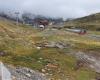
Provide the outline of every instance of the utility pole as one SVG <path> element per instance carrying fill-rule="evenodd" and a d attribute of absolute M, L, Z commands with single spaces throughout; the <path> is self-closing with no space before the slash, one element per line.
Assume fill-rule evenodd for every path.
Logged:
<path fill-rule="evenodd" d="M 16 23 L 18 27 L 19 21 L 19 12 L 15 12 L 16 18 Z"/>

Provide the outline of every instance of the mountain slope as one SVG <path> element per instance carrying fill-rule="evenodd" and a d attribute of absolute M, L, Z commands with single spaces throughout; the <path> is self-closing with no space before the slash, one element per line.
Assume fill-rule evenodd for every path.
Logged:
<path fill-rule="evenodd" d="M 43 73 L 48 76 L 52 77 L 53 79 L 54 80 L 68 80 L 66 79 L 73 80 L 91 80 L 95 78 L 95 71 L 93 71 L 89 68 L 84 66 L 80 67 L 78 64 L 79 60 L 78 62 L 77 58 L 69 54 L 75 53 L 77 53 L 80 51 L 84 52 L 83 51 L 88 53 L 89 50 L 91 50 L 97 53 L 97 55 L 100 49 L 100 41 L 99 43 L 98 39 L 91 39 L 90 37 L 86 36 L 81 36 L 77 34 L 71 33 L 64 30 L 57 30 L 47 29 L 42 31 L 37 29 L 33 29 L 32 27 L 20 24 L 17 26 L 15 23 L 15 22 L 4 19 L 5 20 L 0 20 L 0 60 L 5 63 L 10 64 L 14 66 L 21 66 L 28 67 L 32 69 L 37 70 Z"/>
<path fill-rule="evenodd" d="M 80 28 L 84 28 L 88 30 L 98 30 L 96 31 L 100 30 L 100 13 L 95 13 L 97 14 L 94 14 L 80 18 L 79 18 L 66 22 L 66 26 L 75 26 Z"/>
<path fill-rule="evenodd" d="M 80 18 L 74 20 L 77 21 L 84 23 L 90 22 L 91 23 L 96 23 L 100 22 L 100 13 L 95 13 L 97 14 L 94 14 Z"/>

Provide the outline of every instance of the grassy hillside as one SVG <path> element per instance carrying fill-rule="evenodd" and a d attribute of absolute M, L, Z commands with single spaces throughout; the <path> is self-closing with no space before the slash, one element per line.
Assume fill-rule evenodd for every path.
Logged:
<path fill-rule="evenodd" d="M 97 14 L 94 14 L 80 18 L 78 18 L 68 22 L 66 22 L 66 27 L 71 26 L 69 27 L 75 26 L 79 28 L 84 28 L 88 30 L 96 30 L 100 31 L 100 13 L 95 13 Z"/>
<path fill-rule="evenodd" d="M 51 80 L 57 80 L 61 79 L 62 80 L 66 80 L 67 78 L 70 80 L 91 80 L 95 78 L 95 72 L 90 69 L 86 67 L 83 67 L 78 70 L 76 70 L 74 69 L 76 65 L 77 59 L 74 57 L 68 54 L 68 53 L 72 52 L 83 51 L 87 51 L 91 50 L 96 51 L 98 52 L 100 48 L 100 42 L 97 40 L 92 39 L 87 36 L 80 36 L 80 35 L 64 31 L 65 30 L 55 30 L 47 29 L 43 31 L 31 28 L 30 26 L 26 26 L 21 24 L 18 26 L 14 24 L 16 23 L 6 20 L 0 20 L 0 54 L 2 53 L 4 54 L 0 56 L 0 60 L 8 64 L 11 64 L 15 66 L 23 66 L 31 68 L 35 70 L 37 70 L 51 76 L 53 79 Z M 50 42 L 63 43 L 67 45 L 68 46 L 63 49 L 61 49 L 54 47 L 52 48 L 44 47 L 40 49 L 37 48 L 39 43 L 39 45 L 42 45 Z M 87 34 L 100 34 L 100 33 L 90 32 Z M 48 63 L 50 65 L 51 63 L 51 66 L 48 66 L 48 69 L 47 67 Z"/>

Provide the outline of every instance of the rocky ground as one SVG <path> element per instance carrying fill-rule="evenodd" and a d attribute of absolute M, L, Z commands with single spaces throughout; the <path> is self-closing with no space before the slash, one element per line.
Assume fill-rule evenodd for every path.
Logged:
<path fill-rule="evenodd" d="M 8 65 L 7 67 L 11 73 L 12 77 L 12 80 L 48 80 L 44 74 L 37 71 L 35 71 L 31 69 L 23 67 L 15 67 Z"/>
<path fill-rule="evenodd" d="M 83 52 L 79 52 L 75 53 L 71 53 L 75 56 L 76 56 L 77 59 L 81 61 L 82 61 L 82 63 L 87 65 L 87 66 L 91 68 L 98 73 L 100 73 L 100 56 L 94 56 L 90 54 L 87 54 Z"/>

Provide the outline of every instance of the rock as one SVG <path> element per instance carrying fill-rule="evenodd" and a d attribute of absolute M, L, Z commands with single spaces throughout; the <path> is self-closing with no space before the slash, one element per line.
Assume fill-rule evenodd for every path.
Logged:
<path fill-rule="evenodd" d="M 38 61 L 38 63 L 41 63 L 41 61 Z"/>
<path fill-rule="evenodd" d="M 39 49 L 46 47 L 47 48 L 57 48 L 62 49 L 66 48 L 71 47 L 71 44 L 66 44 L 63 42 L 43 42 L 42 43 L 38 43 L 34 44 L 39 47 L 36 48 Z"/>
<path fill-rule="evenodd" d="M 74 69 L 77 70 L 84 66 L 85 62 L 81 60 L 77 60 L 76 65 Z"/>
<path fill-rule="evenodd" d="M 6 56 L 8 54 L 6 52 L 0 51 L 0 56 Z"/>
<path fill-rule="evenodd" d="M 27 77 L 31 77 L 31 74 L 27 73 L 26 75 Z"/>
<path fill-rule="evenodd" d="M 66 45 L 64 43 L 56 42 L 49 42 L 49 43 L 45 45 L 45 47 L 56 48 L 60 48 L 61 49 L 66 48 Z"/>
<path fill-rule="evenodd" d="M 47 71 L 44 69 L 40 70 L 44 73 Z"/>
<path fill-rule="evenodd" d="M 40 48 L 42 47 L 37 47 L 38 50 L 42 49 Z"/>
<path fill-rule="evenodd" d="M 43 58 L 38 58 L 41 60 L 43 60 Z"/>
<path fill-rule="evenodd" d="M 13 76 L 12 75 L 12 80 L 16 80 L 17 79 Z"/>
<path fill-rule="evenodd" d="M 49 63 L 50 64 L 48 64 L 45 66 L 49 68 L 53 68 L 57 69 L 58 67 L 58 65 Z"/>
<path fill-rule="evenodd" d="M 37 71 L 35 71 L 31 69 L 24 67 L 17 67 L 13 68 L 12 66 L 7 66 L 7 67 L 11 73 L 12 77 L 13 80 L 47 80 L 49 79 L 45 76 L 47 75 L 42 75 L 44 74 Z M 41 70 L 44 72 L 45 72 L 45 70 Z"/>
<path fill-rule="evenodd" d="M 49 73 L 44 73 L 47 75 L 49 75 Z"/>
<path fill-rule="evenodd" d="M 56 47 L 55 42 L 50 42 L 46 44 L 45 47 L 53 48 Z"/>

